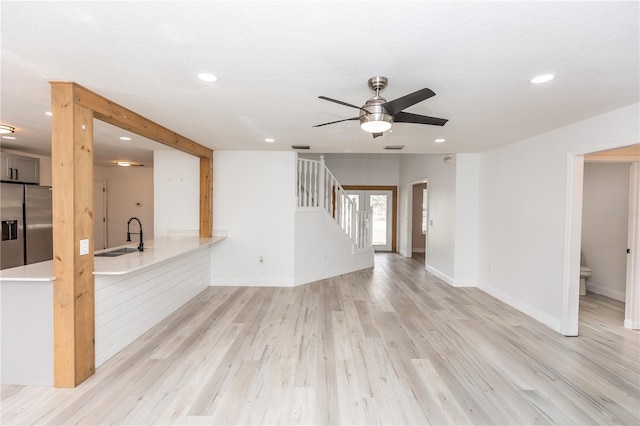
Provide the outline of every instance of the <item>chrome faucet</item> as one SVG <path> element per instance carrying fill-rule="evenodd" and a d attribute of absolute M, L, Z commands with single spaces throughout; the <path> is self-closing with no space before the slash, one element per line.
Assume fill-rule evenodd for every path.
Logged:
<path fill-rule="evenodd" d="M 137 248 L 140 252 L 144 251 L 143 234 L 142 226 L 140 220 L 136 217 L 131 217 L 127 223 L 127 242 L 131 242 L 131 234 L 137 234 L 140 236 L 140 240 L 139 244 Z M 130 232 L 130 223 L 134 220 L 138 221 L 139 227 L 139 232 L 137 233 L 134 232 Z"/>

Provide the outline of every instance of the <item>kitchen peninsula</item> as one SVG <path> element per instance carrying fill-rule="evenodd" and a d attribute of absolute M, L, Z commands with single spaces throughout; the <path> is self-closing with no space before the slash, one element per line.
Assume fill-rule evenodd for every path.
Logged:
<path fill-rule="evenodd" d="M 94 257 L 95 291 L 95 367 L 99 366 L 196 295 L 209 286 L 211 271 L 211 246 L 225 239 L 224 235 L 209 238 L 189 237 L 166 237 L 145 241 L 145 251 L 129 253 L 116 257 Z M 2 330 L 1 344 L 2 356 L 2 384 L 43 385 L 53 386 L 53 261 L 47 261 L 0 271 Z"/>

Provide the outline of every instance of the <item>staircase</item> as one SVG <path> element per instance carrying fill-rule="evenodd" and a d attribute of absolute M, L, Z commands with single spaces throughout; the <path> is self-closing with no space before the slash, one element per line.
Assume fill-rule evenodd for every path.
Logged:
<path fill-rule="evenodd" d="M 371 211 L 357 211 L 355 202 L 349 198 L 344 189 L 325 165 L 324 156 L 321 156 L 320 161 L 297 158 L 297 211 L 314 211 L 323 210 L 340 228 L 346 237 L 351 241 L 353 254 L 363 253 L 372 250 L 371 217 Z"/>

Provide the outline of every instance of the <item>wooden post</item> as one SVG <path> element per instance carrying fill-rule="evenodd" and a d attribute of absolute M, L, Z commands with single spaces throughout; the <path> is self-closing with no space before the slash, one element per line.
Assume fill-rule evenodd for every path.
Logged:
<path fill-rule="evenodd" d="M 93 114 L 91 109 L 74 104 L 74 87 L 70 84 L 52 84 L 52 183 L 55 190 L 53 194 L 53 260 L 55 280 L 54 287 L 54 386 L 59 387 L 74 387 L 95 373 L 94 318 L 93 229 Z M 80 255 L 80 240 L 88 240 L 87 254 Z"/>
<path fill-rule="evenodd" d="M 199 212 L 200 216 L 199 234 L 201 238 L 212 237 L 212 210 L 213 206 L 212 199 L 213 183 L 212 185 L 213 167 L 213 152 L 209 157 L 200 157 L 200 208 Z"/>
<path fill-rule="evenodd" d="M 93 251 L 94 244 L 93 225 L 93 118 L 98 119 L 200 158 L 200 237 L 212 237 L 212 189 L 213 151 L 158 124 L 73 82 L 50 82 L 52 93 L 52 161 L 53 205 L 54 305 L 54 386 L 59 387 L 75 387 L 95 373 L 95 317 Z M 80 254 L 80 240 L 86 240 L 87 248 L 86 254 Z"/>

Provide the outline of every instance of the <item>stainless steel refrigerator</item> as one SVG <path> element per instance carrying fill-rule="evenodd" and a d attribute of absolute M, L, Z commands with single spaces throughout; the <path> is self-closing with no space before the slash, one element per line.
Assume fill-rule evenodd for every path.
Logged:
<path fill-rule="evenodd" d="M 4 269 L 48 260 L 52 259 L 53 246 L 52 227 L 52 192 L 50 187 L 7 183 L 0 183 L 0 217 L 2 228 L 2 234 L 0 250 L 0 269 Z"/>

